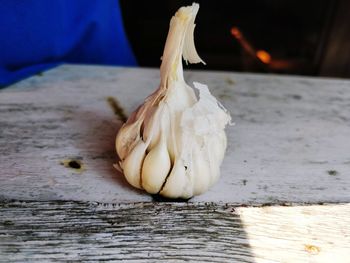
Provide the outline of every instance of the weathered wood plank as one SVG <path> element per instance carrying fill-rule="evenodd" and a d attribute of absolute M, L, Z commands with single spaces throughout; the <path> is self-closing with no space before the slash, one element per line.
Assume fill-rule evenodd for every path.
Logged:
<path fill-rule="evenodd" d="M 111 202 L 127 202 L 150 201 L 151 197 L 128 186 L 122 176 L 111 167 L 115 160 L 114 137 L 121 123 L 113 112 L 119 112 L 118 107 L 111 109 L 110 96 L 116 98 L 127 115 L 159 84 L 159 74 L 157 69 L 74 66 L 66 65 L 26 80 L 0 92 L 0 198 L 10 198 L 28 200 L 77 200 Z M 222 166 L 222 176 L 218 183 L 207 193 L 192 200 L 250 204 L 290 202 L 350 202 L 350 81 L 341 80 L 263 75 L 190 71 L 186 74 L 189 83 L 196 80 L 208 84 L 212 91 L 232 113 L 235 126 L 228 129 L 229 144 L 226 157 Z M 69 160 L 74 160 L 82 165 L 82 169 L 69 168 Z"/>
<path fill-rule="evenodd" d="M 282 262 L 308 262 L 327 263 L 331 262 L 344 263 L 349 262 L 350 258 L 350 204 L 342 204 L 344 205 L 306 206 L 288 207 L 268 206 L 260 208 L 239 208 L 235 211 L 240 215 L 245 230 L 247 234 L 252 253 L 255 257 L 255 262 L 259 263 Z"/>
<path fill-rule="evenodd" d="M 228 204 L 200 203 L 143 203 L 109 204 L 78 202 L 32 202 L 4 201 L 0 203 L 0 262 L 93 261 L 116 261 L 121 260 L 133 262 L 252 262 L 260 263 L 273 262 L 348 262 L 350 251 L 350 204 L 320 206 L 322 205 L 291 207 L 278 206 L 272 207 L 238 207 Z"/>
<path fill-rule="evenodd" d="M 51 202 L 0 202 L 0 262 L 44 262 L 60 260 L 69 261 L 116 261 L 120 260 L 135 262 L 254 262 L 240 218 L 230 206 L 211 204 L 187 204 L 179 203 L 165 204 L 149 203 L 121 204 L 117 205 L 76 202 Z"/>

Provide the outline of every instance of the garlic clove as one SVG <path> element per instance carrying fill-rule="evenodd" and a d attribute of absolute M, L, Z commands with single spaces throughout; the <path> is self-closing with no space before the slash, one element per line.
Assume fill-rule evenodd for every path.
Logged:
<path fill-rule="evenodd" d="M 167 148 L 166 141 L 163 134 L 160 141 L 154 148 L 150 150 L 145 159 L 142 168 L 142 186 L 148 193 L 155 194 L 159 192 L 166 178 L 170 171 L 171 167 L 171 163 Z"/>
<path fill-rule="evenodd" d="M 124 124 L 120 129 L 117 135 L 115 144 L 118 155 L 121 160 L 125 159 L 129 153 L 130 149 L 134 148 L 135 144 L 140 138 L 140 132 L 141 122 L 142 121 L 138 120 L 136 122 L 128 124 Z"/>
<path fill-rule="evenodd" d="M 164 186 L 162 190 L 160 191 L 160 195 L 164 196 L 168 198 L 180 198 L 187 199 L 193 196 L 192 183 L 189 178 L 189 177 L 186 176 L 186 170 L 189 168 L 185 167 L 185 166 L 181 160 L 176 160 L 172 170 L 166 181 Z"/>
<path fill-rule="evenodd" d="M 128 182 L 128 183 L 137 188 L 142 189 L 141 182 L 141 174 L 142 164 L 145 157 L 146 152 L 147 144 L 141 140 L 139 140 L 135 147 L 132 150 L 128 155 L 123 162 L 119 163 L 124 172 L 125 177 Z"/>
<path fill-rule="evenodd" d="M 224 132 L 220 132 L 216 135 L 218 136 L 213 136 L 211 140 L 208 140 L 208 152 L 211 153 L 210 158 L 207 160 L 210 165 L 211 174 L 210 185 L 213 185 L 218 179 L 220 175 L 220 167 L 216 164 L 220 163 L 221 164 L 223 160 L 225 152 L 223 149 L 226 149 L 226 139 L 227 141 L 226 135 Z"/>
<path fill-rule="evenodd" d="M 176 160 L 172 170 L 171 170 L 170 174 L 167 179 L 163 188 L 159 193 L 161 195 L 168 198 L 177 198 L 188 199 L 193 196 L 193 178 L 189 175 L 188 171 L 188 167 L 185 165 L 183 161 L 179 159 L 180 160 Z"/>
<path fill-rule="evenodd" d="M 150 111 L 145 119 L 144 124 L 143 138 L 148 139 L 150 140 L 149 149 L 150 149 L 154 148 L 159 141 L 160 139 L 160 124 L 159 119 L 160 111 L 161 111 L 160 107 L 155 107 L 152 109 L 150 109 Z"/>
<path fill-rule="evenodd" d="M 204 152 L 199 149 L 198 145 L 195 145 L 197 146 L 193 148 L 192 167 L 191 167 L 194 185 L 193 186 L 193 193 L 194 195 L 198 195 L 205 192 L 210 187 L 212 174 L 209 166 L 209 162 L 205 161 L 207 159 Z"/>
<path fill-rule="evenodd" d="M 144 125 L 143 136 L 144 140 L 150 141 L 149 142 L 148 150 L 154 148 L 159 141 L 160 141 L 161 133 L 165 134 L 168 132 L 169 122 L 169 114 L 167 110 L 167 105 L 162 101 L 158 103 L 158 105 L 153 107 L 148 110 L 147 115 L 144 121 Z"/>

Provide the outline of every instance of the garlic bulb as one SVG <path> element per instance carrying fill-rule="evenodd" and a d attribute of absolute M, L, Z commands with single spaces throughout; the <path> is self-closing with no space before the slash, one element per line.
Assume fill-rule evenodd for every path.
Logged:
<path fill-rule="evenodd" d="M 133 113 L 119 131 L 116 140 L 116 149 L 120 159 L 119 165 L 129 183 L 136 188 L 143 189 L 152 194 L 158 194 L 170 198 L 189 198 L 204 192 L 217 181 L 220 172 L 219 168 L 224 156 L 226 145 L 226 135 L 224 131 L 226 124 L 230 122 L 230 115 L 217 101 L 210 93 L 206 85 L 194 82 L 194 88 L 198 90 L 199 96 L 198 99 L 193 89 L 185 83 L 183 75 L 182 58 L 191 63 L 204 63 L 197 53 L 195 48 L 193 35 L 195 26 L 194 21 L 200 5 L 194 3 L 192 6 L 181 7 L 171 19 L 169 32 L 167 37 L 160 70 L 161 74 L 160 86 L 155 92 L 145 99 L 144 103 Z"/>

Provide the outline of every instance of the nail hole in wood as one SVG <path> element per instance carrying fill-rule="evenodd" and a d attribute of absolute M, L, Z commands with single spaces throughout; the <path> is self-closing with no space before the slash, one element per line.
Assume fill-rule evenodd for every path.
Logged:
<path fill-rule="evenodd" d="M 84 171 L 85 169 L 83 164 L 80 160 L 76 159 L 66 159 L 61 161 L 60 164 L 67 168 L 73 169 L 74 170 L 79 173 Z"/>
<path fill-rule="evenodd" d="M 70 168 L 76 169 L 80 169 L 81 168 L 81 164 L 77 161 L 73 160 L 70 160 L 68 164 Z"/>
<path fill-rule="evenodd" d="M 338 172 L 335 170 L 330 170 L 328 171 L 327 171 L 330 176 L 334 176 L 338 175 Z"/>

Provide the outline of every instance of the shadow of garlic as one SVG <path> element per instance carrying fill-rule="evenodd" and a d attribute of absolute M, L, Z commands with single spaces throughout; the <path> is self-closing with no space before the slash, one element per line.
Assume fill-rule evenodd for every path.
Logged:
<path fill-rule="evenodd" d="M 193 35 L 195 26 L 194 21 L 200 5 L 194 3 L 192 6 L 181 7 L 172 18 L 162 58 L 162 63 L 160 68 L 161 76 L 160 86 L 155 92 L 145 99 L 144 103 L 133 113 L 122 127 L 117 135 L 116 142 L 116 148 L 120 159 L 119 166 L 129 183 L 136 188 L 143 189 L 152 194 L 159 194 L 168 198 L 182 198 L 186 199 L 204 192 L 217 181 L 220 174 L 220 165 L 223 159 L 226 147 L 226 140 L 225 127 L 230 121 L 230 116 L 224 108 L 210 93 L 207 86 L 197 82 L 193 83 L 199 94 L 198 98 L 192 88 L 185 83 L 183 75 L 182 58 L 187 62 L 205 64 L 198 55 L 195 48 Z"/>

